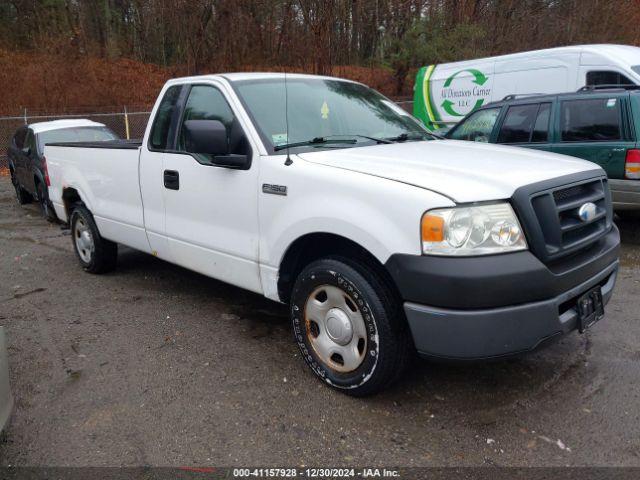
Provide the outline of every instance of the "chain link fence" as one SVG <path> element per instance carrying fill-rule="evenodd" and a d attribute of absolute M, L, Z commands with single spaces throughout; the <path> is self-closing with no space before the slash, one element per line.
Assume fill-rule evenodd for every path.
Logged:
<path fill-rule="evenodd" d="M 150 115 L 151 107 L 124 108 L 120 111 L 106 108 L 103 110 L 111 110 L 111 113 L 43 114 L 24 110 L 21 115 L 0 117 L 0 171 L 8 169 L 8 162 L 7 149 L 16 130 L 22 125 L 61 119 L 89 119 L 106 125 L 122 138 L 142 138 Z M 395 99 L 399 105 L 410 113 L 412 112 L 413 102 L 405 98 Z"/>
<path fill-rule="evenodd" d="M 143 137 L 152 107 L 148 107 L 124 108 L 118 112 L 108 109 L 112 112 L 106 113 L 51 114 L 31 113 L 27 110 L 23 111 L 22 115 L 0 117 L 0 171 L 8 169 L 8 161 L 7 150 L 17 129 L 26 124 L 64 119 L 87 119 L 104 124 L 122 138 L 129 138 L 134 139 Z"/>

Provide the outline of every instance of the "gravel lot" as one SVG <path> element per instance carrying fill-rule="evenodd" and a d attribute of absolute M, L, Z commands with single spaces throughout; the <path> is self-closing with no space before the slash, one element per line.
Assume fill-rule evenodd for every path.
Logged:
<path fill-rule="evenodd" d="M 290 334 L 286 308 L 255 295 L 122 247 L 117 271 L 104 277 L 83 273 L 76 260 L 68 233 L 38 217 L 36 206 L 18 207 L 8 177 L 0 180 L 0 324 L 7 326 L 12 386 L 16 401 L 13 417 L 0 442 L 0 465 L 33 465 L 82 466 L 88 465 L 347 466 L 606 465 L 640 466 L 640 220 L 619 223 L 623 236 L 622 266 L 616 291 L 604 320 L 585 335 L 572 334 L 545 350 L 522 358 L 492 363 L 442 364 L 417 361 L 399 385 L 375 398 L 355 399 L 330 390 L 315 379 L 300 359 Z"/>

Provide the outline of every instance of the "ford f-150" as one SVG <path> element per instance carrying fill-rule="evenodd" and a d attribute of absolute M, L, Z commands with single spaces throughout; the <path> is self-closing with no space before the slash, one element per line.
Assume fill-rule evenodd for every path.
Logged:
<path fill-rule="evenodd" d="M 424 356 L 457 359 L 479 359 L 528 352 L 567 332 L 585 329 L 602 317 L 613 290 L 618 268 L 619 233 L 612 220 L 611 198 L 605 172 L 594 163 L 554 154 L 511 147 L 435 139 L 419 122 L 385 97 L 361 84 L 336 78 L 298 75 L 240 73 L 171 79 L 160 93 L 142 141 L 48 144 L 45 149 L 50 179 L 49 195 L 58 217 L 69 224 L 76 254 L 85 271 L 101 274 L 115 268 L 119 243 L 289 305 L 294 337 L 308 366 L 325 383 L 354 395 L 366 395 L 382 389 L 396 379 L 415 351 Z"/>

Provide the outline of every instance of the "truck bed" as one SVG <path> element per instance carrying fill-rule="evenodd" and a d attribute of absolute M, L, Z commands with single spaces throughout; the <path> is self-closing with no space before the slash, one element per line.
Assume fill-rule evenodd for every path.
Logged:
<path fill-rule="evenodd" d="M 133 139 L 129 140 L 125 139 L 119 139 L 117 140 L 86 142 L 61 142 L 47 143 L 46 146 L 72 147 L 81 148 L 92 148 L 115 149 L 138 149 L 142 144 L 142 139 Z"/>

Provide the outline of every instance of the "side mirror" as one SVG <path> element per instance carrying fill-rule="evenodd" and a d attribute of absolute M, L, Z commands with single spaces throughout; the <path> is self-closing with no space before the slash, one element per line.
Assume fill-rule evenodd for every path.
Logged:
<path fill-rule="evenodd" d="M 184 122 L 185 139 L 185 148 L 187 152 L 192 153 L 215 155 L 224 155 L 228 154 L 229 148 L 226 127 L 219 120 L 188 120 Z"/>
<path fill-rule="evenodd" d="M 185 142 L 185 148 L 188 153 L 205 154 L 210 156 L 212 165 L 233 169 L 247 170 L 250 166 L 250 157 L 246 155 L 229 154 L 229 142 L 226 128 L 223 123 L 217 120 L 188 120 L 184 122 Z"/>

